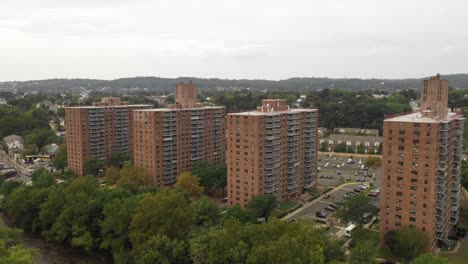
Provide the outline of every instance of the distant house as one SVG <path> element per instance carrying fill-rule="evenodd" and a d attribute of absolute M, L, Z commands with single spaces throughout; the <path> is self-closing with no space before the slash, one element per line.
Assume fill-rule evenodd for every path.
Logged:
<path fill-rule="evenodd" d="M 318 137 L 321 138 L 322 138 L 327 135 L 328 129 L 324 127 L 319 127 L 318 130 Z"/>
<path fill-rule="evenodd" d="M 355 152 L 357 152 L 359 147 L 362 146 L 364 153 L 368 153 L 372 150 L 377 153 L 382 143 L 383 139 L 382 137 L 370 136 L 364 136 L 342 135 L 338 135 L 334 134 L 329 136 L 329 138 L 324 138 L 320 140 L 320 144 L 326 143 L 328 151 L 333 151 L 338 144 L 344 144 L 348 149 L 348 147 Z"/>
<path fill-rule="evenodd" d="M 369 136 L 378 136 L 379 134 L 379 130 L 377 129 L 372 129 L 352 128 L 336 128 L 333 130 L 333 134 L 341 134 L 350 135 Z"/>
<path fill-rule="evenodd" d="M 1 97 L 0 98 L 0 105 L 7 105 L 7 100 L 5 98 Z"/>
<path fill-rule="evenodd" d="M 3 142 L 4 142 L 8 149 L 8 155 L 15 158 L 15 159 L 19 159 L 20 154 L 23 149 L 24 149 L 23 140 L 21 136 L 17 135 L 10 135 L 3 138 Z"/>

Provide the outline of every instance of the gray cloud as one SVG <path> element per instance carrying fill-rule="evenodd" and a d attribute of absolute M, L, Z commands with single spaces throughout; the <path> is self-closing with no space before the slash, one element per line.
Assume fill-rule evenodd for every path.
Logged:
<path fill-rule="evenodd" d="M 98 0 L 1 0 L 0 5 L 0 80 L 18 80 L 64 77 L 114 78 L 137 75 L 218 77 L 225 78 L 257 78 L 280 79 L 296 76 L 361 77 L 382 77 L 393 78 L 426 76 L 435 72 L 448 73 L 467 71 L 464 65 L 468 58 L 468 31 L 463 29 L 468 23 L 468 17 L 463 13 L 468 7 L 468 2 L 462 0 L 430 1 L 416 0 L 410 1 L 360 0 L 350 1 L 340 0 L 240 1 L 216 0 L 193 1 L 187 0 Z"/>

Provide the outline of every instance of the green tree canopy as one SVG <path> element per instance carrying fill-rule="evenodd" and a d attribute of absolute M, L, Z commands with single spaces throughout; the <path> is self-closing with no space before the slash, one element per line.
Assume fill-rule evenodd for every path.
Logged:
<path fill-rule="evenodd" d="M 429 243 L 429 239 L 426 233 L 418 229 L 406 226 L 403 227 L 395 231 L 390 231 L 386 233 L 384 241 L 385 245 L 389 248 L 391 253 L 395 256 L 405 261 L 409 261 L 425 253 L 428 248 Z"/>
<path fill-rule="evenodd" d="M 375 259 L 377 256 L 378 250 L 378 246 L 374 243 L 372 241 L 366 240 L 364 241 L 358 242 L 356 246 L 351 250 L 350 255 L 350 263 L 353 264 L 367 264 L 376 263 Z"/>
<path fill-rule="evenodd" d="M 346 201 L 343 207 L 337 211 L 336 216 L 340 218 L 345 223 L 349 222 L 353 222 L 358 226 L 362 226 L 366 215 L 370 215 L 373 216 L 377 214 L 378 210 L 372 203 L 372 199 L 367 196 L 363 195 L 359 195 L 354 197 L 353 197 Z"/>
<path fill-rule="evenodd" d="M 170 188 L 166 188 L 157 193 L 146 196 L 137 207 L 130 226 L 130 232 L 129 236 L 134 249 L 138 252 L 147 240 L 154 236 L 166 236 L 172 239 L 177 239 L 184 240 L 188 235 L 187 231 L 192 222 L 192 215 L 187 200 L 182 192 Z"/>
<path fill-rule="evenodd" d="M 273 195 L 266 194 L 268 195 L 258 195 L 253 197 L 252 199 L 248 204 L 248 208 L 252 210 L 256 215 L 258 217 L 264 217 L 266 221 L 277 204 L 276 199 Z"/>
<path fill-rule="evenodd" d="M 193 175 L 189 172 L 185 172 L 178 176 L 175 186 L 174 184 L 174 188 L 179 188 L 187 192 L 191 197 L 195 199 L 203 195 L 204 190 L 202 186 L 200 185 L 198 177 L 197 177 Z"/>

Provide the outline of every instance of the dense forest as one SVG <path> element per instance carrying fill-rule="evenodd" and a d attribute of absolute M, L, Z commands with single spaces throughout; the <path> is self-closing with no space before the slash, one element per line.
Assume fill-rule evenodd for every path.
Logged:
<path fill-rule="evenodd" d="M 48 240 L 83 248 L 90 252 L 100 249 L 110 251 L 116 263 L 286 263 L 289 258 L 298 259 L 293 263 L 341 263 L 344 259 L 344 253 L 341 248 L 342 242 L 332 238 L 324 230 L 298 224 L 293 224 L 272 220 L 262 223 L 257 221 L 258 216 L 254 211 L 243 209 L 238 206 L 230 207 L 223 214 L 210 198 L 201 195 L 198 181 L 182 183 L 178 181 L 174 188 L 167 188 L 160 191 L 137 183 L 134 179 L 127 179 L 109 187 L 102 186 L 95 177 L 82 177 L 56 184 L 53 174 L 44 171 L 33 174 L 33 186 L 26 186 L 13 182 L 2 183 L 1 190 L 3 195 L 2 206 L 6 214 L 11 221 L 22 228 L 40 233 Z M 186 178 L 197 179 L 189 174 Z"/>
<path fill-rule="evenodd" d="M 324 89 L 329 88 L 333 89 L 335 88 L 347 90 L 381 90 L 390 91 L 410 89 L 419 89 L 421 85 L 421 79 L 383 79 L 331 78 L 292 78 L 278 81 L 266 80 L 228 79 L 206 78 L 187 77 L 171 78 L 149 77 L 135 77 L 110 80 L 82 79 L 53 79 L 45 80 L 0 82 L 0 91 L 3 90 L 21 92 L 69 92 L 76 94 L 86 91 L 98 91 L 125 93 L 139 91 L 146 91 L 154 93 L 172 93 L 176 84 L 181 81 L 186 82 L 190 80 L 197 84 L 201 90 L 215 89 L 220 90 L 233 90 L 248 89 L 252 91 L 293 91 L 304 92 Z M 449 75 L 443 75 L 443 78 L 448 79 L 452 87 L 457 88 L 468 88 L 468 74 L 453 74 Z"/>

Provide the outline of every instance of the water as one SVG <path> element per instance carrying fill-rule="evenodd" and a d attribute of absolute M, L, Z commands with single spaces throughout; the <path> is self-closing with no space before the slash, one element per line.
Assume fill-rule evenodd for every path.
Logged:
<path fill-rule="evenodd" d="M 111 257 L 102 253 L 92 253 L 90 254 L 83 250 L 78 248 L 74 248 L 55 243 L 49 242 L 47 241 L 39 235 L 34 233 L 25 232 L 23 236 L 23 241 L 26 247 L 38 249 L 40 251 L 39 255 L 34 258 L 35 262 L 41 264 L 108 264 L 112 263 Z"/>
<path fill-rule="evenodd" d="M 104 252 L 88 253 L 82 249 L 78 248 L 74 248 L 67 245 L 60 244 L 46 241 L 43 237 L 35 233 L 25 231 L 23 235 L 23 242 L 27 248 L 39 249 L 39 253 L 34 260 L 39 264 L 113 264 L 111 256 L 110 256 Z M 6 225 L 11 226 L 3 213 L 0 213 L 0 217 Z"/>

